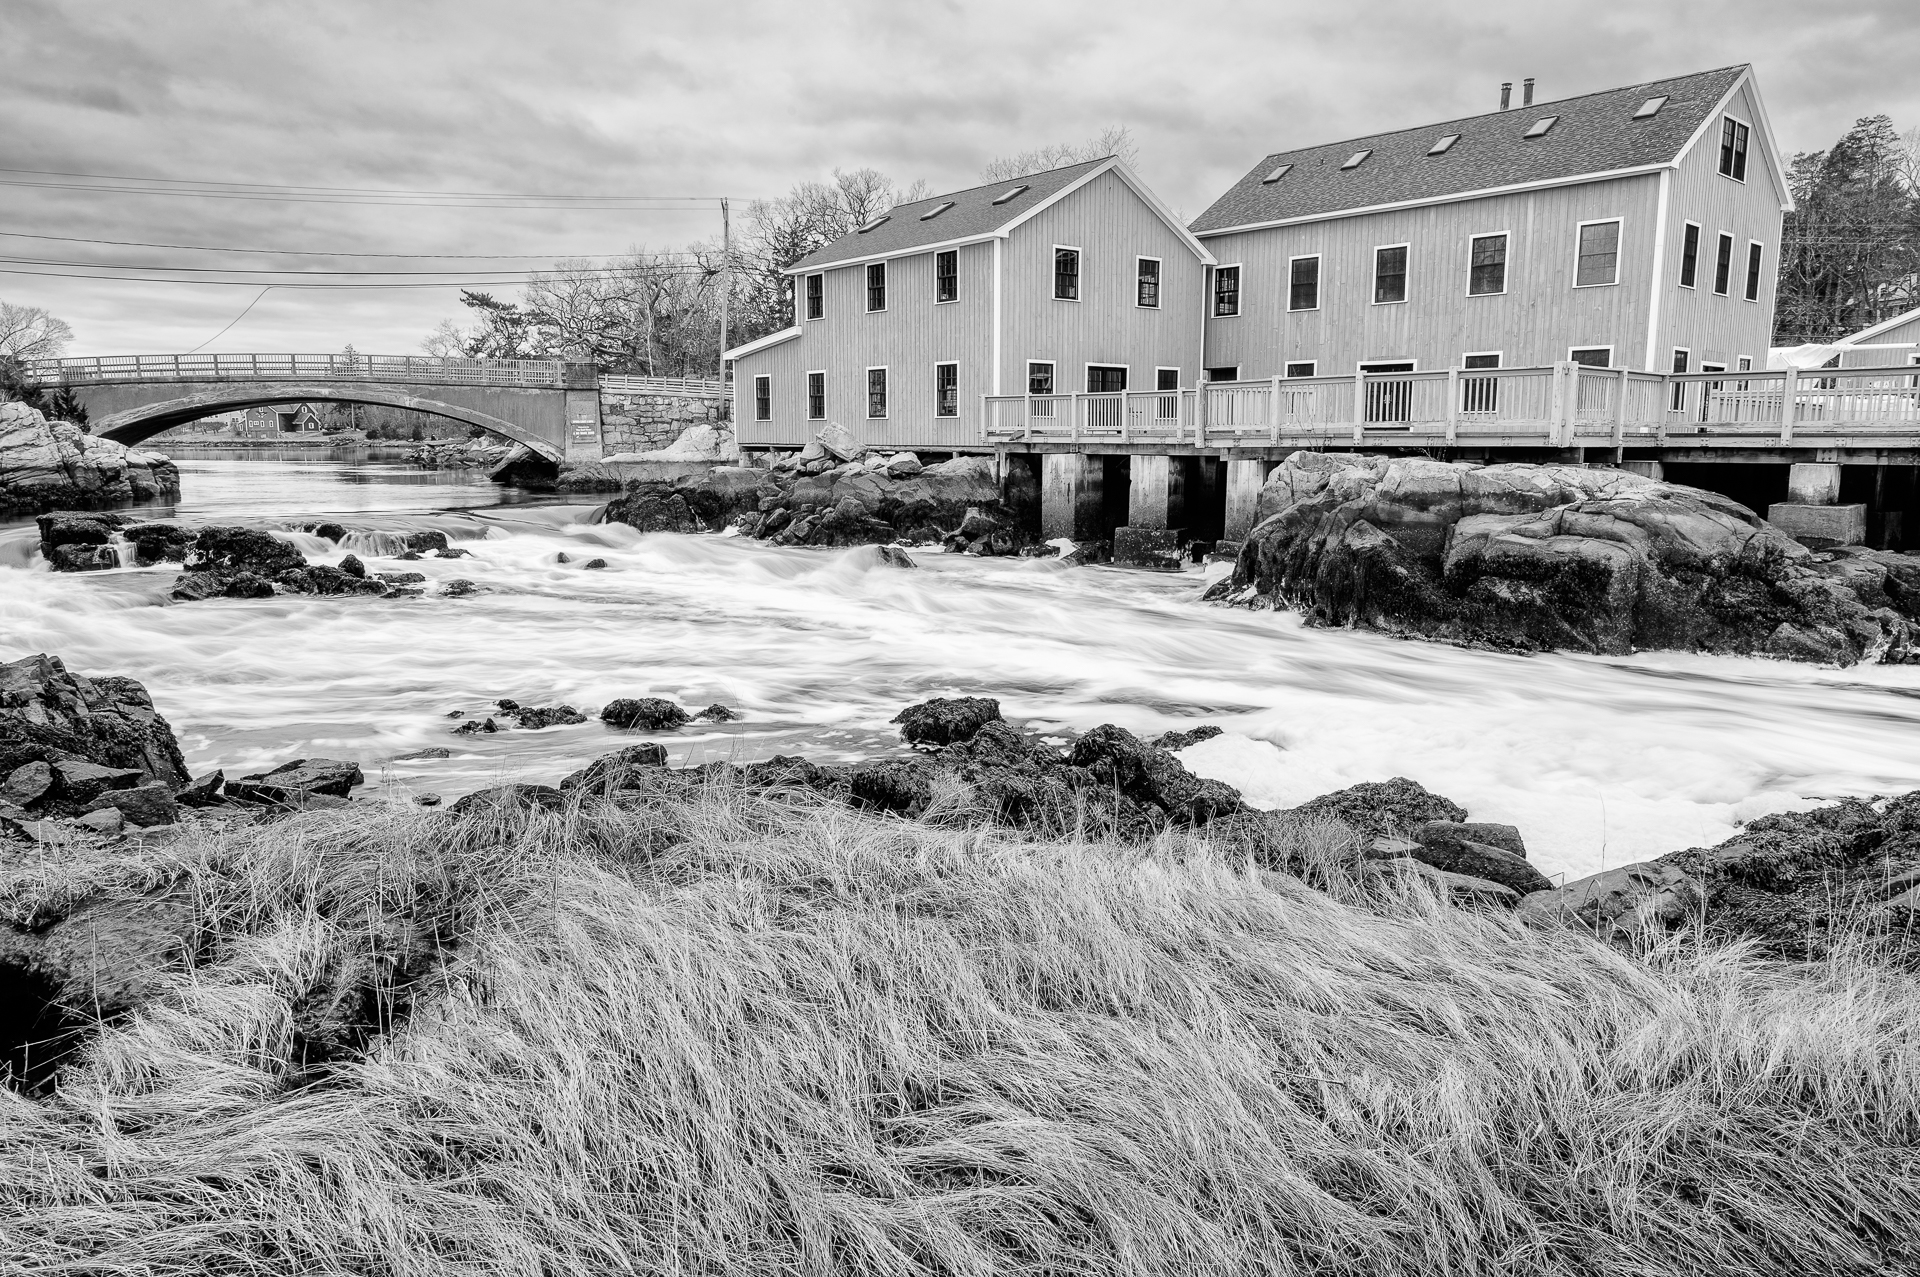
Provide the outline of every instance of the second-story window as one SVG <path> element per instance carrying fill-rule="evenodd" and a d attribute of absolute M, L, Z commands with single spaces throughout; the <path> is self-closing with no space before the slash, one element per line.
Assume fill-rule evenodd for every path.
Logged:
<path fill-rule="evenodd" d="M 1684 230 L 1679 279 L 1680 286 L 1688 288 L 1696 288 L 1701 229 L 1697 224 L 1687 223 Z"/>
<path fill-rule="evenodd" d="M 1747 155 L 1750 132 L 1748 126 L 1730 117 L 1724 117 L 1719 160 L 1719 173 L 1738 181 L 1744 181 L 1746 176 Z"/>
<path fill-rule="evenodd" d="M 1734 238 L 1731 234 L 1722 233 L 1718 236 L 1713 293 L 1725 296 L 1729 290 Z"/>
<path fill-rule="evenodd" d="M 1407 297 L 1407 279 L 1408 245 L 1376 248 L 1374 292 L 1374 304 L 1403 303 Z"/>
<path fill-rule="evenodd" d="M 754 393 L 755 419 L 759 421 L 767 421 L 771 419 L 771 395 L 769 375 L 757 375 L 754 379 Z"/>
<path fill-rule="evenodd" d="M 1763 246 L 1757 242 L 1750 242 L 1744 296 L 1747 301 L 1757 301 L 1759 296 L 1763 255 Z"/>
<path fill-rule="evenodd" d="M 953 417 L 958 415 L 958 363 L 944 362 L 935 364 L 936 415 L 942 417 Z"/>
<path fill-rule="evenodd" d="M 956 300 L 958 291 L 957 250 L 950 250 L 937 253 L 935 259 L 936 302 L 950 302 Z"/>
<path fill-rule="evenodd" d="M 814 371 L 807 374 L 808 417 L 812 420 L 821 420 L 825 418 L 825 371 Z"/>
<path fill-rule="evenodd" d="M 1137 260 L 1137 306 L 1144 308 L 1158 308 L 1160 304 L 1160 274 L 1161 262 L 1157 259 L 1142 257 Z"/>
<path fill-rule="evenodd" d="M 1507 234 L 1475 236 L 1471 241 L 1469 295 L 1487 295 L 1500 294 L 1506 292 Z"/>
<path fill-rule="evenodd" d="M 887 368 L 868 368 L 868 417 L 877 419 L 887 417 Z"/>
<path fill-rule="evenodd" d="M 1617 219 L 1580 224 L 1578 231 L 1578 239 L 1575 287 L 1585 287 L 1617 284 L 1621 222 Z"/>
<path fill-rule="evenodd" d="M 805 282 L 805 314 L 807 319 L 821 319 L 824 314 L 824 276 L 820 274 L 807 275 Z"/>
<path fill-rule="evenodd" d="M 1080 254 L 1079 249 L 1056 247 L 1054 273 L 1054 299 L 1079 300 Z"/>
<path fill-rule="evenodd" d="M 1218 317 L 1238 316 L 1240 303 L 1240 266 L 1217 266 L 1215 273 L 1213 314 Z"/>
<path fill-rule="evenodd" d="M 1288 310 L 1293 311 L 1317 310 L 1320 268 L 1320 258 L 1316 256 L 1292 258 L 1289 265 L 1289 289 Z"/>
<path fill-rule="evenodd" d="M 870 263 L 866 269 L 867 312 L 885 311 L 887 305 L 886 263 Z"/>

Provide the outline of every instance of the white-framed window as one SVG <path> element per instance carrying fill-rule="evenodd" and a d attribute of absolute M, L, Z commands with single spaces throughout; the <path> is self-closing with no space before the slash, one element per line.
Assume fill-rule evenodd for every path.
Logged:
<path fill-rule="evenodd" d="M 1675 374 L 1684 374 L 1690 370 L 1690 349 L 1675 347 L 1672 353 L 1671 371 Z M 1688 383 L 1675 382 L 1672 387 L 1670 406 L 1672 410 L 1679 411 L 1685 409 Z"/>
<path fill-rule="evenodd" d="M 1468 296 L 1500 295 L 1507 291 L 1507 271 L 1509 232 L 1500 230 L 1470 237 Z"/>
<path fill-rule="evenodd" d="M 1736 358 L 1736 369 L 1741 372 L 1748 372 L 1752 370 L 1753 362 L 1752 357 L 1743 355 Z M 1743 392 L 1748 391 L 1750 387 L 1750 383 L 1744 380 L 1738 383 L 1737 389 Z"/>
<path fill-rule="evenodd" d="M 825 370 L 815 370 L 807 373 L 807 396 L 808 402 L 807 413 L 809 420 L 822 420 L 826 417 Z"/>
<path fill-rule="evenodd" d="M 763 374 L 753 377 L 755 421 L 771 421 L 771 398 L 770 375 Z"/>
<path fill-rule="evenodd" d="M 1486 376 L 1464 376 L 1460 379 L 1463 412 L 1488 414 L 1495 413 L 1498 407 L 1499 383 L 1497 378 Z M 1503 352 L 1496 351 L 1464 352 L 1461 367 L 1468 372 L 1497 369 L 1502 366 Z"/>
<path fill-rule="evenodd" d="M 1180 377 L 1180 369 L 1176 367 L 1156 367 L 1155 372 L 1156 391 L 1176 391 L 1181 388 Z"/>
<path fill-rule="evenodd" d="M 1231 382 L 1239 380 L 1239 365 L 1210 367 L 1206 369 L 1206 377 L 1209 382 Z"/>
<path fill-rule="evenodd" d="M 1567 358 L 1570 362 L 1586 366 L 1601 368 L 1609 368 L 1613 366 L 1613 346 L 1585 346 L 1569 348 Z"/>
<path fill-rule="evenodd" d="M 888 414 L 888 370 L 885 366 L 867 368 L 867 415 L 869 419 L 885 419 Z"/>
<path fill-rule="evenodd" d="M 1700 383 L 1700 390 L 1698 420 L 1705 422 L 1710 418 L 1712 405 L 1711 401 L 1713 395 L 1722 391 L 1725 383 L 1720 381 Z M 1711 373 L 1727 371 L 1725 363 L 1711 363 L 1703 361 L 1699 368 L 1702 373 Z"/>
<path fill-rule="evenodd" d="M 1029 361 L 1027 365 L 1028 375 L 1028 394 L 1038 396 L 1051 396 L 1055 394 L 1055 365 L 1053 361 Z"/>
<path fill-rule="evenodd" d="M 1136 308 L 1160 309 L 1162 259 L 1142 256 L 1136 259 Z"/>
<path fill-rule="evenodd" d="M 1410 422 L 1413 387 L 1412 381 L 1372 381 L 1365 383 L 1365 406 L 1364 419 L 1367 423 L 1395 426 Z M 1373 360 L 1359 362 L 1356 366 L 1357 372 L 1380 374 L 1417 372 L 1417 359 L 1398 360 Z"/>
<path fill-rule="evenodd" d="M 1214 274 L 1211 313 L 1213 317 L 1234 317 L 1240 313 L 1240 296 L 1241 266 L 1237 264 L 1216 266 Z"/>
<path fill-rule="evenodd" d="M 1317 254 L 1290 257 L 1288 261 L 1289 280 L 1288 289 L 1288 311 L 1310 311 L 1319 309 L 1321 256 Z"/>
<path fill-rule="evenodd" d="M 1123 392 L 1128 388 L 1128 365 L 1115 365 L 1087 363 L 1086 368 L 1086 389 L 1088 393 L 1106 393 Z"/>
<path fill-rule="evenodd" d="M 1284 377 L 1289 378 L 1309 378 L 1317 375 L 1317 360 L 1289 361 L 1284 365 Z"/>
<path fill-rule="evenodd" d="M 935 413 L 936 417 L 958 417 L 958 363 L 954 361 L 942 361 L 934 364 Z"/>
<path fill-rule="evenodd" d="M 1374 247 L 1374 284 L 1372 304 L 1398 304 L 1407 301 L 1407 285 L 1409 245 L 1404 243 Z"/>
<path fill-rule="evenodd" d="M 1722 232 L 1718 235 L 1715 265 L 1714 281 L 1712 291 L 1717 295 L 1724 296 L 1728 294 L 1731 280 L 1732 260 L 1735 238 L 1731 233 Z"/>
<path fill-rule="evenodd" d="M 1746 179 L 1747 161 L 1751 130 L 1748 123 L 1730 114 L 1723 116 L 1718 171 L 1722 175 L 1743 183 Z"/>
<path fill-rule="evenodd" d="M 957 250 L 948 250 L 935 253 L 935 304 L 951 303 L 958 299 Z"/>
<path fill-rule="evenodd" d="M 1749 240 L 1746 273 L 1743 296 L 1747 302 L 1758 302 L 1761 289 L 1764 248 L 1762 242 Z"/>
<path fill-rule="evenodd" d="M 1177 420 L 1180 385 L 1180 368 L 1155 367 L 1155 390 L 1160 392 L 1156 399 L 1155 410 L 1156 419 L 1166 421 Z"/>
<path fill-rule="evenodd" d="M 887 264 L 883 262 L 874 262 L 866 265 L 866 311 L 870 313 L 883 312 L 887 307 Z"/>
<path fill-rule="evenodd" d="M 824 317 L 824 275 L 816 273 L 805 276 L 805 318 L 809 320 L 818 320 Z"/>
<path fill-rule="evenodd" d="M 1618 217 L 1578 222 L 1576 230 L 1576 257 L 1574 287 L 1616 286 L 1619 281 L 1619 263 L 1622 220 Z"/>
<path fill-rule="evenodd" d="M 1697 276 L 1702 228 L 1700 224 L 1689 221 L 1684 223 L 1683 240 L 1680 256 L 1679 287 L 1693 289 L 1697 287 Z"/>
<path fill-rule="evenodd" d="M 1056 300 L 1080 301 L 1081 249 L 1074 246 L 1054 245 L 1054 290 L 1053 295 Z"/>

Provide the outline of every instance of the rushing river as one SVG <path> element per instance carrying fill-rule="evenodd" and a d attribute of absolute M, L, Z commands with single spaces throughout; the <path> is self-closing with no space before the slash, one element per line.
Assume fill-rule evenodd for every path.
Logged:
<path fill-rule="evenodd" d="M 1518 824 L 1544 870 L 1572 876 L 1728 836 L 1740 821 L 1819 798 L 1920 788 L 1920 667 L 1829 670 L 1771 661 L 1655 654 L 1630 658 L 1518 657 L 1304 626 L 1294 616 L 1201 605 L 1202 575 L 1056 566 L 1041 560 L 983 560 L 916 551 L 918 571 L 884 566 L 874 550 L 781 549 L 725 536 L 648 535 L 588 522 L 594 507 L 506 493 L 477 476 L 299 453 L 278 457 L 180 456 L 184 499 L 142 515 L 270 526 L 321 515 L 356 530 L 347 543 L 377 570 L 424 572 L 430 593 L 410 600 L 294 598 L 168 603 L 174 568 L 55 575 L 38 556 L 32 523 L 0 524 L 0 659 L 50 651 L 77 671 L 139 678 L 176 729 L 191 768 L 241 774 L 307 755 L 358 758 L 372 785 L 451 796 L 508 779 L 550 782 L 623 741 L 598 723 L 457 738 L 450 712 L 484 716 L 497 698 L 594 710 L 615 697 L 659 695 L 696 709 L 719 701 L 745 714 L 739 723 L 692 725 L 666 738 L 675 764 L 800 752 L 824 761 L 900 750 L 890 719 L 903 705 L 941 693 L 998 696 L 1007 715 L 1040 730 L 1082 730 L 1110 720 L 1145 734 L 1212 721 L 1230 733 L 1182 753 L 1193 770 L 1233 782 L 1260 806 L 1287 805 L 1356 782 L 1408 775 L 1486 819 Z M 386 532 L 441 529 L 473 557 L 403 563 L 376 558 Z M 309 535 L 284 533 L 316 562 L 337 562 L 344 551 Z M 485 593 L 444 599 L 431 590 L 456 576 L 478 581 Z M 447 759 L 392 761 L 429 745 L 451 748 Z"/>

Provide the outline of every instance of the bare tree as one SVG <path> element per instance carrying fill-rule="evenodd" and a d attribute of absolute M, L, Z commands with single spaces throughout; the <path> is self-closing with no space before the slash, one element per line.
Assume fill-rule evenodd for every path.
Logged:
<path fill-rule="evenodd" d="M 785 327 L 793 320 L 791 281 L 781 273 L 786 267 L 897 206 L 926 198 L 931 192 L 923 180 L 902 189 L 878 169 L 864 168 L 850 171 L 834 170 L 831 181 L 798 183 L 784 198 L 756 201 L 748 207 L 748 231 L 734 253 L 740 280 L 738 339 L 744 342 Z"/>
<path fill-rule="evenodd" d="M 1008 180 L 1051 169 L 1116 156 L 1131 168 L 1137 160 L 1138 149 L 1126 125 L 1112 125 L 1082 144 L 1059 143 L 992 160 L 981 170 L 982 183 Z"/>
<path fill-rule="evenodd" d="M 67 324 L 40 307 L 26 306 L 0 301 L 0 355 L 19 361 L 57 357 L 72 339 L 72 331 Z"/>

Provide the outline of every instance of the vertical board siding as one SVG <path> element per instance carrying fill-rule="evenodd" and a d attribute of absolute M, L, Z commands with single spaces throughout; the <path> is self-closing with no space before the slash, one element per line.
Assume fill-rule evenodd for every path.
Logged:
<path fill-rule="evenodd" d="M 1841 367 L 1891 366 L 1908 363 L 1915 354 L 1920 354 L 1920 313 L 1913 317 L 1867 340 L 1866 345 L 1900 347 L 1895 349 L 1842 350 Z"/>
<path fill-rule="evenodd" d="M 1786 193 L 1777 188 L 1771 159 L 1767 154 L 1749 84 L 1734 94 L 1726 110 L 1751 125 L 1746 180 L 1743 184 L 1718 174 L 1722 114 L 1716 114 L 1674 174 L 1668 216 L 1669 238 L 1661 285 L 1663 297 L 1654 371 L 1668 371 L 1673 347 L 1688 348 L 1695 371 L 1703 361 L 1735 367 L 1740 356 L 1752 357 L 1756 368 L 1765 368 L 1771 342 Z M 1685 223 L 1690 220 L 1701 226 L 1700 268 L 1695 288 L 1679 286 Z M 1728 293 L 1723 297 L 1712 292 L 1718 237 L 1723 231 L 1734 235 L 1734 262 Z M 1759 241 L 1764 247 L 1759 298 L 1755 303 L 1744 300 L 1748 241 Z"/>
<path fill-rule="evenodd" d="M 1640 176 L 1210 237 L 1202 240 L 1222 265 L 1242 264 L 1241 315 L 1206 320 L 1206 367 L 1239 366 L 1243 380 L 1282 374 L 1285 362 L 1317 361 L 1319 375 L 1350 375 L 1362 361 L 1413 359 L 1421 370 L 1455 366 L 1466 352 L 1501 352 L 1504 366 L 1535 366 L 1566 359 L 1569 347 L 1612 345 L 1616 360 L 1636 367 L 1645 343 L 1658 179 Z M 1613 217 L 1622 218 L 1618 286 L 1574 288 L 1578 223 Z M 1508 234 L 1507 291 L 1500 295 L 1468 296 L 1470 240 L 1479 234 Z M 1372 305 L 1375 247 L 1408 244 L 1407 302 Z M 1320 309 L 1306 312 L 1287 311 L 1290 257 L 1320 255 Z"/>
<path fill-rule="evenodd" d="M 1152 390 L 1156 367 L 1178 367 L 1183 384 L 1190 385 L 1200 376 L 1201 319 L 1205 284 L 1202 264 L 1191 248 L 1116 174 L 1109 170 L 1014 229 L 1006 245 L 1003 320 L 1003 392 L 1024 393 L 1027 362 L 1037 360 L 1054 362 L 1059 393 L 1084 391 L 1087 363 L 1128 366 L 1128 388 Z M 1077 246 L 1081 251 L 1079 302 L 1053 299 L 1055 245 Z M 1137 258 L 1158 257 L 1161 263 L 1161 306 L 1156 310 L 1136 306 Z"/>

